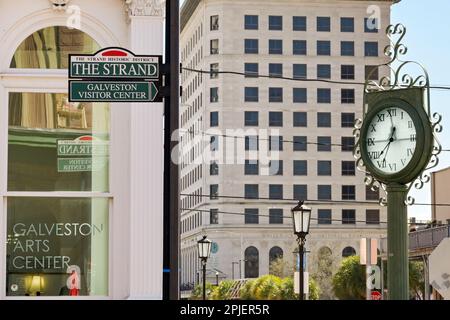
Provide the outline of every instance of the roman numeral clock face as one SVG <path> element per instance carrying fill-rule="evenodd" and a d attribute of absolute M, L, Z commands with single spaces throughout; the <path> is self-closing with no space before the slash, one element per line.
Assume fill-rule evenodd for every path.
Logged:
<path fill-rule="evenodd" d="M 408 113 L 402 109 L 397 107 L 392 107 L 381 110 L 371 121 L 366 135 L 367 139 L 366 144 L 368 156 L 373 165 L 385 174 L 395 174 L 405 168 L 411 160 L 414 154 L 416 147 L 416 130 L 413 121 Z"/>

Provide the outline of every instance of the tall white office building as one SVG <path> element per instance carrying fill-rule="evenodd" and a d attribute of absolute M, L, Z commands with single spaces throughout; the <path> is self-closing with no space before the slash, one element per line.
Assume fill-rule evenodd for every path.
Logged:
<path fill-rule="evenodd" d="M 367 189 L 364 183 L 364 174 L 356 170 L 352 152 L 354 141 L 352 133 L 355 119 L 362 116 L 363 86 L 354 83 L 363 83 L 374 66 L 388 62 L 383 50 L 389 43 L 384 31 L 390 23 L 390 6 L 397 1 L 327 0 L 186 0 L 181 11 L 181 60 L 184 68 L 208 71 L 204 74 L 185 70 L 182 75 L 183 90 L 180 125 L 182 129 L 181 189 L 181 287 L 187 289 L 198 280 L 200 265 L 197 255 L 197 241 L 204 233 L 213 242 L 212 253 L 207 265 L 209 281 L 236 278 L 251 278 L 270 273 L 270 263 L 280 257 L 294 265 L 296 244 L 289 211 L 297 202 L 282 199 L 304 199 L 312 209 L 311 229 L 307 241 L 307 269 L 320 285 L 323 299 L 332 298 L 331 278 L 344 257 L 358 253 L 361 237 L 378 238 L 386 234 L 386 210 L 378 205 L 379 193 Z M 215 154 L 216 160 L 198 159 L 207 153 Z M 370 74 L 375 79 L 382 76 L 381 71 Z M 222 73 L 215 71 L 234 71 L 245 75 Z M 253 157 L 256 152 L 260 157 L 257 162 Z M 292 78 L 296 81 L 279 78 Z"/>

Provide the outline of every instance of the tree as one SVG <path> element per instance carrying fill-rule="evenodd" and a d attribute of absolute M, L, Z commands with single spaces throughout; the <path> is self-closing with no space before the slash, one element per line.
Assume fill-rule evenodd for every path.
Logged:
<path fill-rule="evenodd" d="M 194 288 L 191 295 L 190 300 L 202 300 L 203 296 L 203 285 L 202 283 L 198 283 Z M 206 283 L 206 299 L 208 300 L 210 297 L 212 290 L 213 292 L 214 287 L 211 283 L 207 282 Z"/>
<path fill-rule="evenodd" d="M 365 267 L 364 265 L 360 265 L 359 256 L 351 256 L 343 260 L 341 266 L 333 278 L 333 289 L 337 298 L 344 300 L 361 300 L 366 299 L 366 282 Z M 423 263 L 415 261 L 409 261 L 409 275 L 410 297 L 412 298 L 416 297 L 420 298 L 422 295 L 422 291 L 424 287 L 423 270 Z M 383 275 L 386 284 L 387 274 L 386 268 Z"/>
<path fill-rule="evenodd" d="M 294 272 L 294 268 L 292 263 L 289 263 L 286 259 L 282 258 L 278 258 L 270 262 L 269 269 L 269 273 L 272 275 L 282 278 L 286 277 Z"/>
<path fill-rule="evenodd" d="M 211 293 L 210 298 L 213 300 L 229 300 L 232 298 L 231 295 L 231 289 L 236 281 L 230 280 L 225 280 L 221 282 L 220 282 L 219 286 L 214 287 Z"/>

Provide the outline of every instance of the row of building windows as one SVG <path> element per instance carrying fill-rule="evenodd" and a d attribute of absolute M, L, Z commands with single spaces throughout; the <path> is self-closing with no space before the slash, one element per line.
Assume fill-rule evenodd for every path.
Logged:
<path fill-rule="evenodd" d="M 317 218 L 312 218 L 312 220 L 318 224 L 333 224 L 332 209 L 317 209 Z M 259 224 L 259 208 L 245 208 L 244 213 L 244 224 Z M 283 224 L 285 219 L 284 216 L 284 210 L 280 208 L 269 208 L 269 224 Z M 343 209 L 341 212 L 341 218 L 340 220 L 342 224 L 356 224 L 356 210 L 352 209 Z M 364 222 L 367 224 L 380 224 L 380 210 L 376 209 L 366 209 L 366 217 Z M 219 224 L 219 214 L 218 209 L 210 209 L 210 224 Z"/>
<path fill-rule="evenodd" d="M 244 111 L 244 126 L 259 126 L 260 124 L 258 111 Z M 326 128 L 330 128 L 332 121 L 332 116 L 330 112 L 317 112 L 317 127 Z M 293 127 L 308 127 L 308 119 L 307 112 L 293 112 Z M 355 113 L 341 113 L 341 128 L 353 128 L 355 121 Z M 283 116 L 282 112 L 269 112 L 269 126 L 283 126 Z M 219 111 L 214 111 L 210 113 L 210 127 L 215 127 L 219 126 Z"/>
<path fill-rule="evenodd" d="M 331 17 L 327 16 L 318 16 L 316 19 L 316 32 L 331 32 Z M 283 16 L 277 15 L 268 15 L 268 30 L 273 31 L 283 31 Z M 305 16 L 293 16 L 291 22 L 293 32 L 294 31 L 307 31 L 307 22 L 308 18 Z M 244 15 L 244 30 L 259 30 L 259 15 Z M 355 17 L 340 17 L 340 32 L 355 32 Z M 364 18 L 364 22 L 363 29 L 365 33 L 378 33 L 378 20 L 374 18 Z M 219 30 L 219 15 L 212 15 L 210 18 L 210 31 L 215 31 Z"/>
<path fill-rule="evenodd" d="M 308 186 L 304 184 L 297 184 L 292 187 L 293 198 L 299 200 L 308 200 Z M 317 200 L 332 200 L 332 185 L 317 185 Z M 341 185 L 341 200 L 355 200 L 356 196 L 356 186 L 352 185 Z M 246 199 L 259 199 L 259 184 L 246 184 L 244 187 L 244 194 Z M 279 184 L 271 184 L 269 187 L 269 199 L 283 199 L 283 185 Z M 379 191 L 372 191 L 367 185 L 365 191 L 366 200 L 371 201 L 379 201 Z M 219 199 L 219 184 L 210 184 L 210 200 L 215 200 Z"/>
<path fill-rule="evenodd" d="M 283 95 L 284 88 L 280 87 L 268 87 L 268 102 L 273 103 L 280 103 L 284 102 Z M 316 102 L 322 104 L 331 104 L 332 96 L 331 88 L 317 88 L 316 93 Z M 308 99 L 307 88 L 292 88 L 292 103 L 307 103 Z M 259 102 L 259 87 L 244 87 L 244 102 Z M 340 94 L 341 95 L 340 100 L 341 104 L 355 104 L 355 89 L 347 89 L 341 89 Z M 210 103 L 215 103 L 219 102 L 219 87 L 212 87 L 210 90 Z"/>
<path fill-rule="evenodd" d="M 182 233 L 188 232 L 195 229 L 203 224 L 202 218 L 202 214 L 200 212 L 196 212 L 187 217 L 182 219 L 180 224 L 181 232 Z"/>

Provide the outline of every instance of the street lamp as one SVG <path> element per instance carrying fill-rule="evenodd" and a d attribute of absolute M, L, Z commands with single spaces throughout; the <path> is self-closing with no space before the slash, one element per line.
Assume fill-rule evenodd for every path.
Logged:
<path fill-rule="evenodd" d="M 311 213 L 311 209 L 303 205 L 304 201 L 299 201 L 298 205 L 291 209 L 293 221 L 294 230 L 294 234 L 297 235 L 297 241 L 299 246 L 300 264 L 300 269 L 299 276 L 300 280 L 299 287 L 300 292 L 299 297 L 300 301 L 304 299 L 304 272 L 303 267 L 304 251 L 304 247 L 306 239 L 306 236 L 309 232 Z"/>
<path fill-rule="evenodd" d="M 198 241 L 198 255 L 199 259 L 201 259 L 203 270 L 203 300 L 206 300 L 206 267 L 207 259 L 208 259 L 210 255 L 211 245 L 212 241 L 208 240 L 206 235 L 204 235 L 203 238 Z"/>

